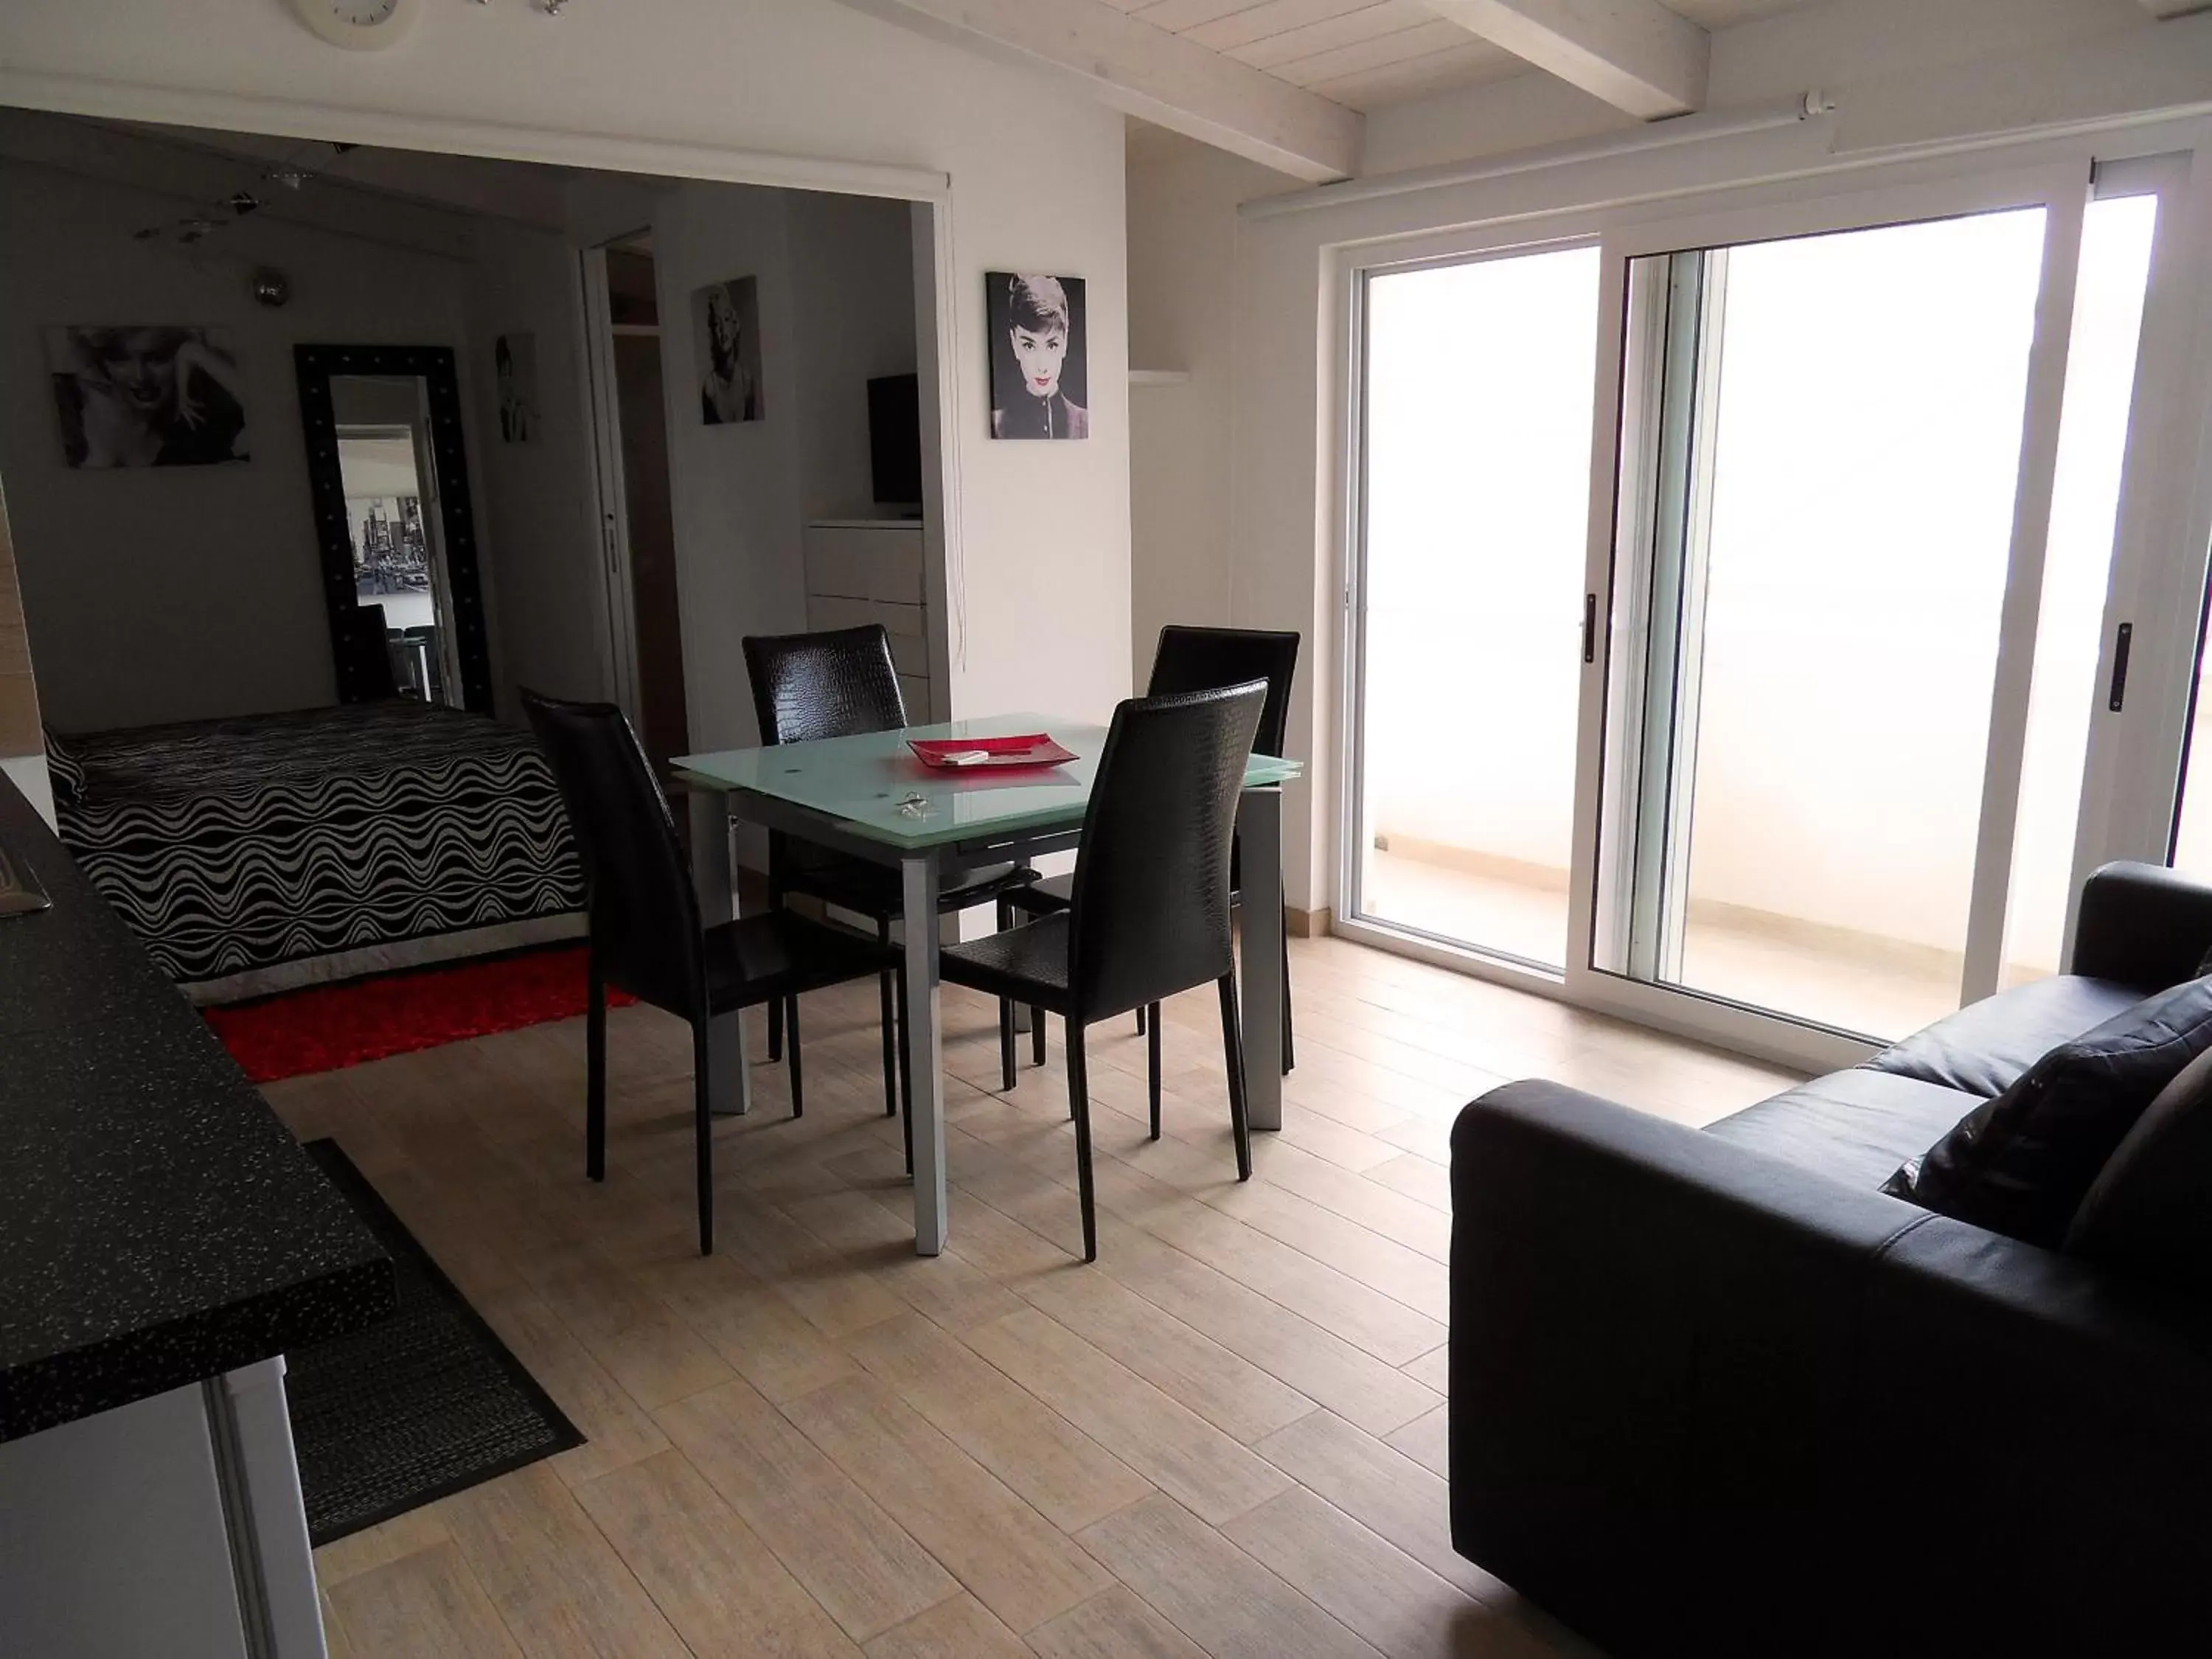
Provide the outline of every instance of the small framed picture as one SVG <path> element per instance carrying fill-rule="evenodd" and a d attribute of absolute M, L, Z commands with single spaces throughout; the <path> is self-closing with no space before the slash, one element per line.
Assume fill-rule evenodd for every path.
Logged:
<path fill-rule="evenodd" d="M 503 443 L 514 444 L 532 442 L 536 434 L 539 409 L 537 350 L 533 332 L 509 332 L 495 337 L 494 352 L 501 439 Z"/>
<path fill-rule="evenodd" d="M 1090 436 L 1085 283 L 1083 278 L 1035 274 L 994 272 L 987 274 L 987 312 L 991 347 L 992 435 L 1002 439 L 1081 440 Z"/>
<path fill-rule="evenodd" d="M 73 469 L 110 469 L 210 465 L 249 459 L 245 383 L 229 337 L 221 331 L 174 325 L 111 325 L 50 327 L 43 335 L 66 462 Z"/>
<path fill-rule="evenodd" d="M 710 426 L 759 421 L 764 415 L 757 279 L 750 275 L 707 285 L 693 294 L 695 352 L 699 379 L 702 422 Z"/>

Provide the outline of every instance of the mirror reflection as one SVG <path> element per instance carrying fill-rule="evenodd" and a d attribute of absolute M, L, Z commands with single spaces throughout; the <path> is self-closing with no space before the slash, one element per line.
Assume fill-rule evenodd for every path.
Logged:
<path fill-rule="evenodd" d="M 402 696 L 458 707 L 462 703 L 457 665 L 451 660 L 453 636 L 424 382 L 417 376 L 340 375 L 331 381 L 357 604 L 380 608 L 395 682 Z"/>

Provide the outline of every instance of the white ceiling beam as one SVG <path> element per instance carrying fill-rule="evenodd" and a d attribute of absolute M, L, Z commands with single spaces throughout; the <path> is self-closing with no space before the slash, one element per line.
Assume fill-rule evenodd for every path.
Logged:
<path fill-rule="evenodd" d="M 843 3 L 1008 62 L 1076 81 L 1107 106 L 1227 150 L 1310 183 L 1349 178 L 1358 171 L 1364 127 L 1362 115 L 1094 0 L 841 0 Z"/>
<path fill-rule="evenodd" d="M 1706 31 L 1654 0 L 1425 0 L 1431 10 L 1625 112 L 1648 120 L 1690 113 L 1703 106 L 1706 87 L 1711 40 Z"/>
<path fill-rule="evenodd" d="M 2212 9 L 2212 0 L 2142 0 L 2142 3 L 2154 16 L 2161 20 L 2182 16 Z"/>

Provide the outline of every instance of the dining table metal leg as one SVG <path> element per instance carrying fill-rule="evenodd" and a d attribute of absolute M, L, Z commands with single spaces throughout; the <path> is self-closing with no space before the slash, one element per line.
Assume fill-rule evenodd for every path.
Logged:
<path fill-rule="evenodd" d="M 943 1253 L 948 1233 L 948 1202 L 944 1109 L 938 929 L 925 920 L 937 917 L 939 875 L 934 858 L 923 854 L 902 860 L 902 914 L 909 921 L 903 929 L 905 958 L 904 985 L 916 1252 L 931 1257 Z"/>
<path fill-rule="evenodd" d="M 742 1011 L 733 1010 L 709 1019 L 707 1036 L 708 1063 L 710 1115 L 718 1117 L 744 1115 L 750 1111 L 750 1087 L 742 1029 Z"/>
<path fill-rule="evenodd" d="M 693 787 L 687 791 L 693 884 L 703 925 L 709 928 L 733 919 L 737 913 L 731 827 L 731 802 L 727 792 Z"/>
<path fill-rule="evenodd" d="M 693 787 L 688 793 L 693 884 L 703 925 L 711 927 L 735 918 L 738 910 L 732 842 L 730 799 L 726 792 Z M 741 1115 L 750 1110 L 750 1081 L 745 1061 L 740 1012 L 733 1010 L 708 1021 L 709 1111 L 715 1116 Z"/>
<path fill-rule="evenodd" d="M 1249 1122 L 1251 1129 L 1279 1130 L 1282 1120 L 1283 1007 L 1285 993 L 1285 939 L 1279 921 L 1284 901 L 1281 872 L 1281 791 L 1276 787 L 1245 789 L 1240 798 L 1237 830 L 1242 843 L 1241 1001 Z"/>

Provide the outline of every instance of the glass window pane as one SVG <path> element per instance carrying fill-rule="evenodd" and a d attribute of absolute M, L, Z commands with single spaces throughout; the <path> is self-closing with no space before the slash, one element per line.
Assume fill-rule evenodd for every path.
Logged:
<path fill-rule="evenodd" d="M 1358 914 L 1540 966 L 1561 967 L 1565 952 L 1600 260 L 1596 249 L 1572 249 L 1376 276 L 1368 281 L 1364 482 L 1365 588 Z"/>
<path fill-rule="evenodd" d="M 1663 342 L 1638 372 L 1661 374 L 1656 487 L 1646 514 L 1649 640 L 1641 648 L 1646 686 L 1613 715 L 1635 781 L 1607 826 L 1608 870 L 1627 869 L 1627 932 L 1606 966 L 1821 1025 L 1879 1037 L 1915 1030 L 1959 1006 L 2045 218 L 2038 208 L 1736 246 L 1643 262 L 1635 292 L 1665 295 Z"/>

